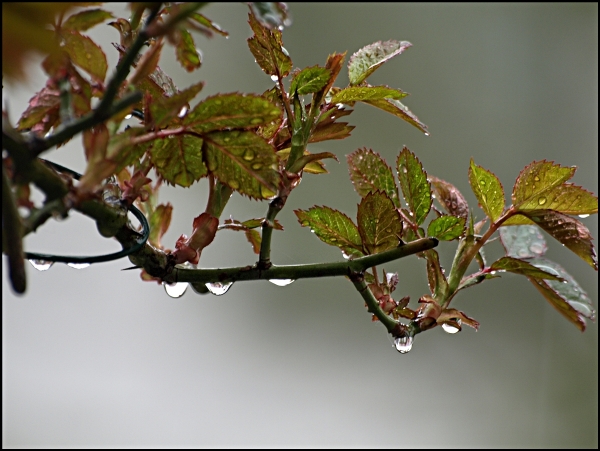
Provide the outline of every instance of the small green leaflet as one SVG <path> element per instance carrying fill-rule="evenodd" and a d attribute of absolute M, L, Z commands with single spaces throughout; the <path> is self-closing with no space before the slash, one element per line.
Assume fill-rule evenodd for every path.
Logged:
<path fill-rule="evenodd" d="M 468 217 L 468 204 L 465 198 L 455 186 L 443 180 L 430 175 L 429 176 L 429 180 L 435 193 L 435 196 L 443 208 L 451 215 L 463 218 L 466 220 Z"/>
<path fill-rule="evenodd" d="M 202 139 L 193 136 L 183 135 L 176 135 L 161 139 L 154 140 L 150 149 L 150 158 L 156 170 L 161 177 L 170 184 L 188 187 L 194 182 L 207 175 L 207 170 L 202 158 Z"/>
<path fill-rule="evenodd" d="M 506 271 L 539 279 L 545 279 L 556 280 L 562 283 L 563 279 L 552 273 L 545 271 L 538 267 L 531 264 L 526 261 L 511 257 L 506 256 L 499 259 L 490 266 L 490 270 L 503 272 Z"/>
<path fill-rule="evenodd" d="M 204 85 L 204 82 L 199 82 L 170 97 L 160 97 L 153 99 L 153 101 L 150 105 L 151 116 L 156 127 L 161 128 L 166 126 L 183 112 L 185 114 L 189 102 L 200 92 Z"/>
<path fill-rule="evenodd" d="M 398 191 L 392 170 L 381 156 L 370 149 L 363 148 L 358 150 L 347 156 L 350 178 L 358 194 L 363 197 L 372 192 L 380 190 L 386 193 L 388 197 L 392 200 L 396 208 L 400 207 Z"/>
<path fill-rule="evenodd" d="M 348 66 L 350 85 L 357 85 L 361 83 L 383 64 L 392 58 L 400 54 L 406 49 L 412 45 L 409 41 L 402 41 L 390 40 L 388 41 L 379 41 L 364 47 L 359 50 L 352 55 L 349 60 Z"/>
<path fill-rule="evenodd" d="M 297 73 L 293 78 L 290 87 L 290 92 L 293 98 L 294 93 L 301 95 L 311 94 L 319 91 L 329 82 L 331 75 L 331 70 L 317 66 L 306 68 Z"/>
<path fill-rule="evenodd" d="M 357 220 L 359 232 L 362 240 L 364 250 L 369 254 L 376 254 L 397 247 L 402 233 L 403 226 L 400 214 L 387 194 L 381 191 L 376 191 L 368 194 L 362 199 L 358 207 Z"/>
<path fill-rule="evenodd" d="M 450 241 L 460 237 L 464 231 L 466 222 L 465 218 L 448 215 L 443 215 L 431 221 L 428 228 L 427 233 L 428 236 L 437 238 L 441 240 Z"/>
<path fill-rule="evenodd" d="M 265 73 L 279 77 L 284 77 L 288 75 L 292 67 L 292 62 L 287 52 L 283 47 L 281 32 L 277 29 L 270 30 L 261 24 L 251 12 L 249 15 L 249 23 L 255 35 L 247 40 L 248 45 L 251 52 L 254 56 L 257 63 Z"/>
<path fill-rule="evenodd" d="M 186 71 L 191 72 L 197 69 L 201 66 L 201 60 L 200 55 L 196 48 L 193 38 L 189 31 L 179 27 L 178 33 L 180 34 L 176 44 L 176 55 L 177 59 L 181 65 Z"/>
<path fill-rule="evenodd" d="M 245 95 L 233 93 L 209 97 L 195 107 L 183 120 L 183 124 L 191 130 L 200 133 L 233 128 L 242 129 L 248 129 L 268 124 L 273 121 L 280 119 L 282 111 L 263 97 L 256 95 Z"/>
<path fill-rule="evenodd" d="M 305 227 L 309 227 L 321 241 L 340 248 L 344 254 L 350 257 L 359 257 L 364 255 L 361 238 L 357 227 L 349 217 L 339 211 L 326 207 L 314 206 L 307 211 L 301 210 L 294 211 L 301 225 Z"/>
<path fill-rule="evenodd" d="M 491 221 L 495 221 L 503 214 L 505 201 L 503 188 L 497 177 L 491 172 L 475 164 L 471 158 L 469 173 L 469 181 L 472 189 L 479 202 L 479 204 Z"/>
<path fill-rule="evenodd" d="M 333 103 L 352 103 L 358 101 L 369 101 L 385 99 L 400 99 L 406 96 L 407 94 L 397 89 L 390 88 L 386 86 L 366 86 L 364 87 L 348 87 L 337 92 L 332 98 L 330 102 Z"/>
<path fill-rule="evenodd" d="M 392 99 L 382 99 L 378 100 L 366 100 L 363 102 L 397 116 L 425 133 L 425 135 L 429 136 L 427 125 L 420 121 L 416 115 L 398 100 Z"/>
<path fill-rule="evenodd" d="M 507 256 L 518 258 L 529 258 L 540 257 L 544 255 L 547 249 L 547 245 L 544 237 L 537 226 L 533 225 L 520 225 L 522 226 L 502 227 L 499 230 L 501 241 L 506 251 Z"/>
<path fill-rule="evenodd" d="M 523 213 L 530 219 L 565 246 L 571 250 L 589 264 L 593 269 L 598 270 L 598 265 L 596 253 L 592 241 L 592 237 L 588 229 L 579 221 L 571 217 L 555 211 L 549 210 L 534 210 Z"/>
<path fill-rule="evenodd" d="M 512 197 L 513 206 L 520 209 L 544 209 L 548 208 L 554 197 L 548 199 L 549 192 L 561 185 L 572 177 L 575 172 L 576 168 L 564 167 L 542 159 L 542 161 L 534 162 L 523 169 L 520 173 L 513 188 Z"/>
<path fill-rule="evenodd" d="M 70 31 L 62 34 L 64 41 L 63 49 L 67 52 L 73 63 L 88 73 L 98 82 L 103 82 L 105 78 L 108 67 L 106 56 L 100 47 L 88 37 L 82 35 L 75 31 Z"/>
<path fill-rule="evenodd" d="M 278 160 L 273 148 L 267 141 L 250 131 L 233 130 L 225 132 L 213 132 L 205 136 L 206 154 L 206 162 L 210 171 L 223 183 L 240 193 L 259 200 L 264 197 L 264 189 L 276 193 L 280 176 L 276 169 Z"/>
<path fill-rule="evenodd" d="M 338 161 L 337 156 L 329 152 L 321 152 L 323 153 L 311 154 L 305 154 L 301 157 L 296 160 L 288 170 L 293 173 L 298 173 L 306 168 L 309 164 L 314 163 L 326 158 L 330 158 L 334 159 Z M 288 155 L 289 158 L 289 152 Z"/>
<path fill-rule="evenodd" d="M 401 189 L 406 202 L 416 225 L 422 224 L 430 211 L 432 201 L 431 188 L 427 179 L 427 175 L 417 157 L 408 148 L 404 147 L 397 159 L 397 171 Z"/>

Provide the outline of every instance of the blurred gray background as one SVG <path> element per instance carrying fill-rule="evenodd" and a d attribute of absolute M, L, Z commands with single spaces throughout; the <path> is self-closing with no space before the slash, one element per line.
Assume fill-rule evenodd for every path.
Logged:
<path fill-rule="evenodd" d="M 141 282 L 137 271 L 119 271 L 130 263 L 124 260 L 77 270 L 58 264 L 43 273 L 28 267 L 28 292 L 20 298 L 11 293 L 3 264 L 3 342 L 2 425 L 3 447 L 150 446 L 245 447 L 598 447 L 598 325 L 591 322 L 583 334 L 561 317 L 523 277 L 507 275 L 461 293 L 453 304 L 482 323 L 479 333 L 467 328 L 457 335 L 446 335 L 440 328 L 418 336 L 410 354 L 398 355 L 381 324 L 373 323 L 353 285 L 342 278 L 302 280 L 282 289 L 266 282 L 237 283 L 222 297 L 187 292 L 181 299 L 171 299 L 158 284 Z M 354 218 L 359 200 L 349 180 L 345 156 L 360 147 L 374 148 L 392 164 L 404 144 L 417 154 L 428 173 L 452 182 L 476 206 L 466 178 L 470 158 L 498 175 L 508 195 L 520 170 L 531 161 L 545 159 L 579 167 L 573 181 L 598 194 L 598 4 L 360 4 L 304 3 L 289 5 L 294 24 L 283 32 L 284 44 L 298 68 L 324 63 L 328 54 L 348 50 L 348 55 L 376 40 L 409 40 L 414 46 L 379 69 L 368 81 L 398 87 L 412 94 L 404 102 L 430 127 L 430 138 L 396 118 L 366 105 L 358 105 L 349 122 L 358 126 L 350 139 L 311 146 L 311 150 L 336 152 L 341 163 L 327 162 L 330 175 L 306 175 L 279 218 L 286 231 L 274 234 L 273 262 L 285 264 L 341 260 L 341 255 L 298 224 L 292 210 L 319 204 L 337 208 Z M 230 39 L 195 37 L 204 58 L 204 67 L 189 75 L 174 62 L 173 51 L 163 51 L 162 65 L 181 89 L 200 79 L 207 81 L 200 98 L 219 92 L 261 92 L 273 85 L 254 63 L 245 41 L 250 35 L 244 4 L 211 4 L 202 11 L 230 32 Z M 119 250 L 117 242 L 99 237 L 91 220 L 74 213 L 66 222 L 51 222 L 26 239 L 26 250 L 85 255 Z M 160 200 L 174 203 L 173 223 L 163 242 L 171 248 L 180 233 L 190 233 L 192 219 L 206 206 L 206 180 L 186 189 L 165 189 Z M 200 260 L 204 267 L 251 264 L 256 260 L 242 234 L 224 231 Z M 423 260 L 408 258 L 384 266 L 401 274 L 397 296 L 410 295 L 414 303 L 427 289 Z M 548 236 L 549 254 L 571 272 L 597 304 L 598 274 Z M 14 122 L 44 82 L 40 70 L 33 65 L 28 83 L 5 85 L 2 98 Z M 268 205 L 234 195 L 224 213 L 242 220 L 263 215 Z M 80 171 L 85 165 L 79 138 L 69 145 L 45 156 Z M 104 43 L 111 64 L 118 58 L 109 42 L 118 40 L 117 30 L 102 24 L 90 34 Z M 439 248 L 443 264 L 450 264 L 456 243 L 442 243 Z M 583 220 L 597 238 L 597 215 Z M 499 244 L 493 243 L 488 255 L 499 256 Z M 336 85 L 348 83 L 345 69 Z"/>

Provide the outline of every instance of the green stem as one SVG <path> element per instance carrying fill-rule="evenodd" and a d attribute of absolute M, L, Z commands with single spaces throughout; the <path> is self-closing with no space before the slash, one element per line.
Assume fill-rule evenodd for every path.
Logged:
<path fill-rule="evenodd" d="M 210 187 L 209 196 L 205 212 L 219 219 L 223 211 L 233 192 L 233 189 L 225 185 L 215 178 L 213 174 L 209 174 L 209 183 Z"/>
<path fill-rule="evenodd" d="M 261 244 L 259 255 L 259 259 L 257 267 L 263 269 L 267 269 L 271 266 L 270 257 L 270 248 L 273 230 L 275 223 L 275 219 L 277 215 L 285 205 L 285 201 L 282 197 L 277 197 L 270 202 L 267 214 L 262 225 Z"/>
<path fill-rule="evenodd" d="M 24 293 L 26 288 L 26 277 L 24 263 L 24 257 L 22 243 L 22 225 L 20 216 L 17 209 L 17 205 L 7 175 L 4 164 L 2 166 L 2 226 L 3 250 L 5 250 L 8 256 L 9 270 L 9 276 L 13 289 L 20 294 Z"/>

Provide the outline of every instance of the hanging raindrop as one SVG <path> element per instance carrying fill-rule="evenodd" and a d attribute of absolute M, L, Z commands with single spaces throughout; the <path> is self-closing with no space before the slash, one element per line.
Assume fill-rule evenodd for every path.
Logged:
<path fill-rule="evenodd" d="M 289 285 L 295 281 L 295 279 L 269 279 L 269 283 L 270 282 L 275 285 L 283 287 Z"/>
<path fill-rule="evenodd" d="M 213 294 L 219 296 L 225 294 L 230 288 L 233 284 L 233 282 L 217 282 L 213 283 L 207 283 L 206 286 L 209 291 Z"/>
<path fill-rule="evenodd" d="M 396 337 L 394 340 L 394 345 L 398 352 L 402 354 L 408 353 L 412 348 L 413 344 L 413 337 L 408 335 L 407 336 L 401 337 Z"/>
<path fill-rule="evenodd" d="M 455 325 L 450 323 L 442 323 L 442 328 L 446 333 L 450 334 L 454 334 L 460 331 L 461 329 Z M 457 319 L 452 322 L 455 322 L 459 327 L 461 324 L 461 319 Z"/>
<path fill-rule="evenodd" d="M 45 271 L 49 269 L 54 263 L 54 262 L 42 260 L 31 259 L 29 261 L 32 266 L 39 271 Z"/>
<path fill-rule="evenodd" d="M 189 283 L 185 282 L 178 282 L 170 284 L 164 283 L 163 284 L 166 292 L 170 297 L 175 298 L 179 298 L 184 294 L 188 287 Z"/>
<path fill-rule="evenodd" d="M 68 266 L 75 269 L 84 269 L 92 265 L 89 263 L 67 263 L 67 267 Z"/>

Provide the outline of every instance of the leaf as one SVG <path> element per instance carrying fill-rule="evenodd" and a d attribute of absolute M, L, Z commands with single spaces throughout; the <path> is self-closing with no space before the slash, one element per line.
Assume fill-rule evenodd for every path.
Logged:
<path fill-rule="evenodd" d="M 429 225 L 427 232 L 428 236 L 437 238 L 441 240 L 450 241 L 455 239 L 461 236 L 465 229 L 466 220 L 455 216 L 443 215 L 433 220 Z"/>
<path fill-rule="evenodd" d="M 408 148 L 404 147 L 397 159 L 397 171 L 400 184 L 405 201 L 409 208 L 416 225 L 422 224 L 430 211 L 432 201 L 431 188 L 427 179 L 427 175 L 417 157 Z"/>
<path fill-rule="evenodd" d="M 217 178 L 223 183 L 242 194 L 258 199 L 266 198 L 265 194 L 267 190 L 273 193 L 277 192 L 280 176 L 276 169 L 278 161 L 277 157 L 272 146 L 263 139 L 252 132 L 234 130 L 226 132 L 213 132 L 205 136 L 206 150 L 206 163 L 210 172 L 214 173 Z"/>
<path fill-rule="evenodd" d="M 255 230 L 251 229 L 249 229 L 245 231 L 245 235 L 248 242 L 252 245 L 253 249 L 253 252 L 258 255 L 260 252 L 260 250 L 262 238 L 259 232 Z"/>
<path fill-rule="evenodd" d="M 439 201 L 440 205 L 451 215 L 463 218 L 466 220 L 468 217 L 468 204 L 465 198 L 455 186 L 441 179 L 430 175 L 428 179 L 430 182 L 435 194 L 435 198 Z"/>
<path fill-rule="evenodd" d="M 550 210 L 534 210 L 525 213 L 530 219 L 565 246 L 571 250 L 589 264 L 593 269 L 598 270 L 597 256 L 592 241 L 592 237 L 588 229 L 579 221 L 569 216 Z"/>
<path fill-rule="evenodd" d="M 400 207 L 398 191 L 392 170 L 381 156 L 370 149 L 363 148 L 358 150 L 347 156 L 350 178 L 356 191 L 362 198 L 368 194 L 380 190 L 386 193 L 388 197 L 392 200 L 396 208 Z"/>
<path fill-rule="evenodd" d="M 425 252 L 427 274 L 428 280 L 428 284 L 431 294 L 437 299 L 442 299 L 447 291 L 448 283 L 439 261 L 439 255 L 436 250 L 432 249 Z"/>
<path fill-rule="evenodd" d="M 207 175 L 207 169 L 203 161 L 201 148 L 203 141 L 195 136 L 183 135 L 177 135 L 153 141 L 150 151 L 151 160 L 158 174 L 166 181 L 171 184 L 184 187 L 188 187 L 194 182 Z"/>
<path fill-rule="evenodd" d="M 320 92 L 321 95 L 327 94 L 332 87 L 342 67 L 342 64 L 346 54 L 346 51 L 342 54 L 332 54 L 328 56 L 325 67 L 331 72 L 331 76 L 328 82 Z"/>
<path fill-rule="evenodd" d="M 387 194 L 382 191 L 377 191 L 368 194 L 362 199 L 358 207 L 357 220 L 359 232 L 363 243 L 363 247 L 368 254 L 376 254 L 397 247 L 402 233 L 403 226 L 400 214 Z"/>
<path fill-rule="evenodd" d="M 181 65 L 186 71 L 191 72 L 197 69 L 201 66 L 201 56 L 197 50 L 192 36 L 190 32 L 180 27 L 178 30 L 179 38 L 176 44 L 176 55 L 177 59 Z"/>
<path fill-rule="evenodd" d="M 400 54 L 406 49 L 413 45 L 407 41 L 400 41 L 390 40 L 382 42 L 381 41 L 365 46 L 353 54 L 349 60 L 348 66 L 350 85 L 357 85 L 364 81 L 369 76 L 383 64 L 392 58 Z"/>
<path fill-rule="evenodd" d="M 106 124 L 99 124 L 86 130 L 82 134 L 86 159 L 89 164 L 93 164 L 104 159 L 106 155 L 107 148 L 109 140 L 109 133 Z"/>
<path fill-rule="evenodd" d="M 491 221 L 495 221 L 503 214 L 505 201 L 503 188 L 497 177 L 491 172 L 475 164 L 471 158 L 469 173 L 469 181 L 472 189 L 479 202 L 479 204 Z"/>
<path fill-rule="evenodd" d="M 295 92 L 299 95 L 311 94 L 319 91 L 328 83 L 331 76 L 331 70 L 318 66 L 314 66 L 303 69 L 294 76 L 291 82 L 290 89 L 290 94 L 293 96 Z"/>
<path fill-rule="evenodd" d="M 539 196 L 524 202 L 519 207 L 519 211 L 545 209 L 557 211 L 561 213 L 574 215 L 593 214 L 598 213 L 598 198 L 588 191 L 577 185 L 566 183 L 555 187 Z"/>
<path fill-rule="evenodd" d="M 72 15 L 63 23 L 61 28 L 64 30 L 80 31 L 85 31 L 94 26 L 114 17 L 112 13 L 101 9 L 93 9 L 89 10 L 85 10 Z"/>
<path fill-rule="evenodd" d="M 136 143 L 135 138 L 147 132 L 144 127 L 130 127 L 121 133 L 114 135 L 110 138 L 106 154 L 107 159 L 116 164 L 114 174 L 118 173 L 126 167 L 138 162 L 151 145 L 151 142 Z"/>
<path fill-rule="evenodd" d="M 369 100 L 363 102 L 397 116 L 410 124 L 414 126 L 429 136 L 429 133 L 426 125 L 419 120 L 417 116 L 398 100 L 392 99 L 382 99 L 378 100 Z"/>
<path fill-rule="evenodd" d="M 202 26 L 219 34 L 226 37 L 230 34 L 219 27 L 217 24 L 213 22 L 202 14 L 194 12 L 189 15 L 189 19 L 196 22 Z"/>
<path fill-rule="evenodd" d="M 514 185 L 512 195 L 513 206 L 521 210 L 543 209 L 548 208 L 547 204 L 550 204 L 547 195 L 556 187 L 562 184 L 573 176 L 575 172 L 575 168 L 564 167 L 545 160 L 541 160 L 530 164 L 521 171 Z"/>
<path fill-rule="evenodd" d="M 368 101 L 386 99 L 400 99 L 406 96 L 407 94 L 397 89 L 390 88 L 386 86 L 362 86 L 360 87 L 349 87 L 341 90 L 336 93 L 333 96 L 330 102 L 333 103 L 352 103 L 358 101 Z"/>
<path fill-rule="evenodd" d="M 217 130 L 223 130 L 232 128 L 241 129 L 250 129 L 281 119 L 282 111 L 262 96 L 235 94 L 218 95 L 207 98 L 188 113 L 182 122 L 190 129 L 199 133 L 204 133 Z"/>
<path fill-rule="evenodd" d="M 340 248 L 344 254 L 350 257 L 359 257 L 364 255 L 361 238 L 357 227 L 349 217 L 339 211 L 326 207 L 314 206 L 307 211 L 301 210 L 294 211 L 300 223 L 304 227 L 309 227 L 321 241 Z"/>
<path fill-rule="evenodd" d="M 60 105 L 60 93 L 58 89 L 50 87 L 49 83 L 29 100 L 29 106 L 21 116 L 18 123 L 17 130 L 21 131 L 30 129 L 46 133 L 58 118 L 58 114 Z M 39 129 L 47 115 L 49 120 L 51 115 L 54 119 L 47 128 Z"/>
<path fill-rule="evenodd" d="M 460 325 L 465 324 L 477 330 L 480 325 L 477 321 L 469 317 L 462 312 L 452 308 L 442 310 L 436 322 L 439 324 L 442 324 L 448 322 L 453 322 L 455 327 L 458 325 L 458 329 L 460 330 Z"/>
<path fill-rule="evenodd" d="M 506 271 L 539 279 L 545 279 L 556 280 L 562 283 L 563 279 L 552 273 L 543 270 L 538 267 L 531 264 L 526 261 L 511 257 L 502 257 L 490 266 L 490 270 L 503 272 Z"/>
<path fill-rule="evenodd" d="M 507 256 L 518 258 L 529 258 L 540 257 L 544 255 L 547 249 L 546 242 L 538 227 L 534 225 L 524 225 L 512 227 L 501 227 L 499 230 L 501 241 L 506 251 Z"/>
<path fill-rule="evenodd" d="M 151 114 L 154 124 L 158 128 L 162 128 L 166 126 L 175 118 L 179 117 L 185 107 L 186 111 L 189 103 L 202 89 L 205 82 L 199 82 L 170 97 L 162 97 L 155 99 L 150 105 Z"/>
<path fill-rule="evenodd" d="M 72 31 L 61 34 L 64 40 L 64 49 L 69 55 L 74 64 L 78 66 L 93 77 L 97 82 L 103 82 L 105 78 L 108 67 L 106 56 L 100 47 L 88 37 L 82 35 L 75 31 Z"/>
<path fill-rule="evenodd" d="M 270 30 L 261 24 L 253 13 L 249 13 L 249 23 L 255 35 L 247 40 L 251 52 L 254 56 L 257 63 L 265 73 L 279 77 L 284 77 L 288 75 L 292 67 L 292 62 L 282 44 L 281 32 L 277 29 Z"/>
<path fill-rule="evenodd" d="M 319 123 L 309 138 L 310 143 L 336 139 L 344 139 L 350 136 L 351 131 L 356 127 L 350 125 L 346 122 L 334 122 L 330 123 Z"/>
<path fill-rule="evenodd" d="M 161 53 L 162 47 L 162 42 L 158 42 L 156 41 L 141 57 L 137 63 L 136 70 L 129 81 L 133 85 L 138 85 L 143 80 L 151 75 L 157 68 Z"/>
<path fill-rule="evenodd" d="M 325 168 L 323 163 L 319 160 L 313 160 L 304 166 L 303 171 L 308 173 L 315 174 L 323 174 L 328 172 Z M 289 147 L 276 152 L 282 163 L 287 162 L 291 149 Z M 304 152 L 304 156 L 309 156 L 313 154 L 305 150 Z"/>
<path fill-rule="evenodd" d="M 151 214 L 148 219 L 150 227 L 150 233 L 148 241 L 155 247 L 159 249 L 163 248 L 160 241 L 163 236 L 169 228 L 171 220 L 173 207 L 170 203 L 158 205 L 156 209 Z"/>
<path fill-rule="evenodd" d="M 288 171 L 294 173 L 298 173 L 303 170 L 309 164 L 313 162 L 321 160 L 326 158 L 330 158 L 334 159 L 338 161 L 337 157 L 333 154 L 329 152 L 323 152 L 316 154 L 308 154 L 304 155 L 296 160 L 289 169 Z"/>

